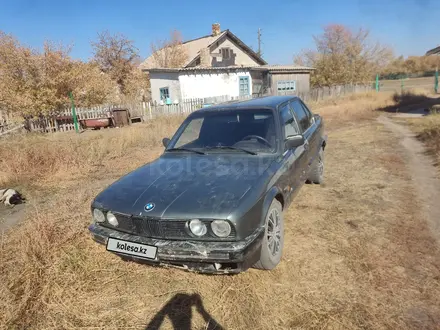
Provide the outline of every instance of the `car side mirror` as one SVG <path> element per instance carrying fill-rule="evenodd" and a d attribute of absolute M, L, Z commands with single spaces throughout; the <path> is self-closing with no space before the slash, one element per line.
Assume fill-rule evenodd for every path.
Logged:
<path fill-rule="evenodd" d="M 291 136 L 288 136 L 285 141 L 285 145 L 287 149 L 292 149 L 302 145 L 305 143 L 305 140 L 303 135 L 295 135 Z"/>
<path fill-rule="evenodd" d="M 170 139 L 168 138 L 163 138 L 162 141 L 163 146 L 166 148 L 168 145 L 170 141 Z"/>

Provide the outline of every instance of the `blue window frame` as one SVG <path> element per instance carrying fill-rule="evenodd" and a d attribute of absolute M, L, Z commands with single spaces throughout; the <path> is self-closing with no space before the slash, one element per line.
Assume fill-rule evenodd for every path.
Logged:
<path fill-rule="evenodd" d="M 165 101 L 170 98 L 169 89 L 168 87 L 163 87 L 165 88 L 160 88 L 160 100 Z"/>
<path fill-rule="evenodd" d="M 245 96 L 250 95 L 250 90 L 249 77 L 247 76 L 243 76 L 239 77 L 239 96 Z"/>

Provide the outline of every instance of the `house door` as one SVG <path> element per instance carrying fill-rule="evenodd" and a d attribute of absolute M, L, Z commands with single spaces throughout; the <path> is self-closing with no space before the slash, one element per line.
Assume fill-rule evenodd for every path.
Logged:
<path fill-rule="evenodd" d="M 249 77 L 247 76 L 242 76 L 244 77 L 239 77 L 239 96 L 245 96 L 250 95 Z"/>

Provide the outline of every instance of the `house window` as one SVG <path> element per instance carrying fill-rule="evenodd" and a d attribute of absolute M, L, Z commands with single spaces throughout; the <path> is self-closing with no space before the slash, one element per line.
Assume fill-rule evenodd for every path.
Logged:
<path fill-rule="evenodd" d="M 281 92 L 294 91 L 296 90 L 296 81 L 292 80 L 293 81 L 278 81 L 277 84 L 277 91 L 283 93 Z"/>
<path fill-rule="evenodd" d="M 249 77 L 245 76 L 243 77 L 239 77 L 239 96 L 246 96 L 250 94 L 249 89 Z"/>
<path fill-rule="evenodd" d="M 227 60 L 231 58 L 232 56 L 232 49 L 228 48 L 222 48 L 221 51 L 222 58 L 223 60 Z"/>
<path fill-rule="evenodd" d="M 160 100 L 165 101 L 170 97 L 169 92 L 169 88 L 167 87 L 163 87 L 165 88 L 160 88 Z"/>

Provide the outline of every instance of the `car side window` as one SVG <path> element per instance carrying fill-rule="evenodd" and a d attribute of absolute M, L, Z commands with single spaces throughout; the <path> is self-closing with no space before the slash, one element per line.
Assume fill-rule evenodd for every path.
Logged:
<path fill-rule="evenodd" d="M 294 117 L 288 105 L 288 104 L 281 106 L 280 111 L 281 119 L 284 130 L 285 137 L 297 135 L 299 134 L 299 130 L 294 118 Z"/>
<path fill-rule="evenodd" d="M 201 129 L 204 119 L 202 118 L 199 118 L 192 120 L 185 129 L 179 139 L 174 146 L 174 148 L 178 148 L 195 141 L 195 140 L 199 138 L 200 133 Z"/>
<path fill-rule="evenodd" d="M 302 106 L 305 112 L 306 112 L 309 119 L 309 120 L 311 126 L 314 122 L 313 114 L 312 113 L 309 108 L 308 108 L 304 102 L 300 101 L 299 102 Z"/>
<path fill-rule="evenodd" d="M 298 100 L 294 100 L 291 104 L 292 107 L 302 132 L 305 132 L 311 125 L 311 121 L 306 111 Z"/>

